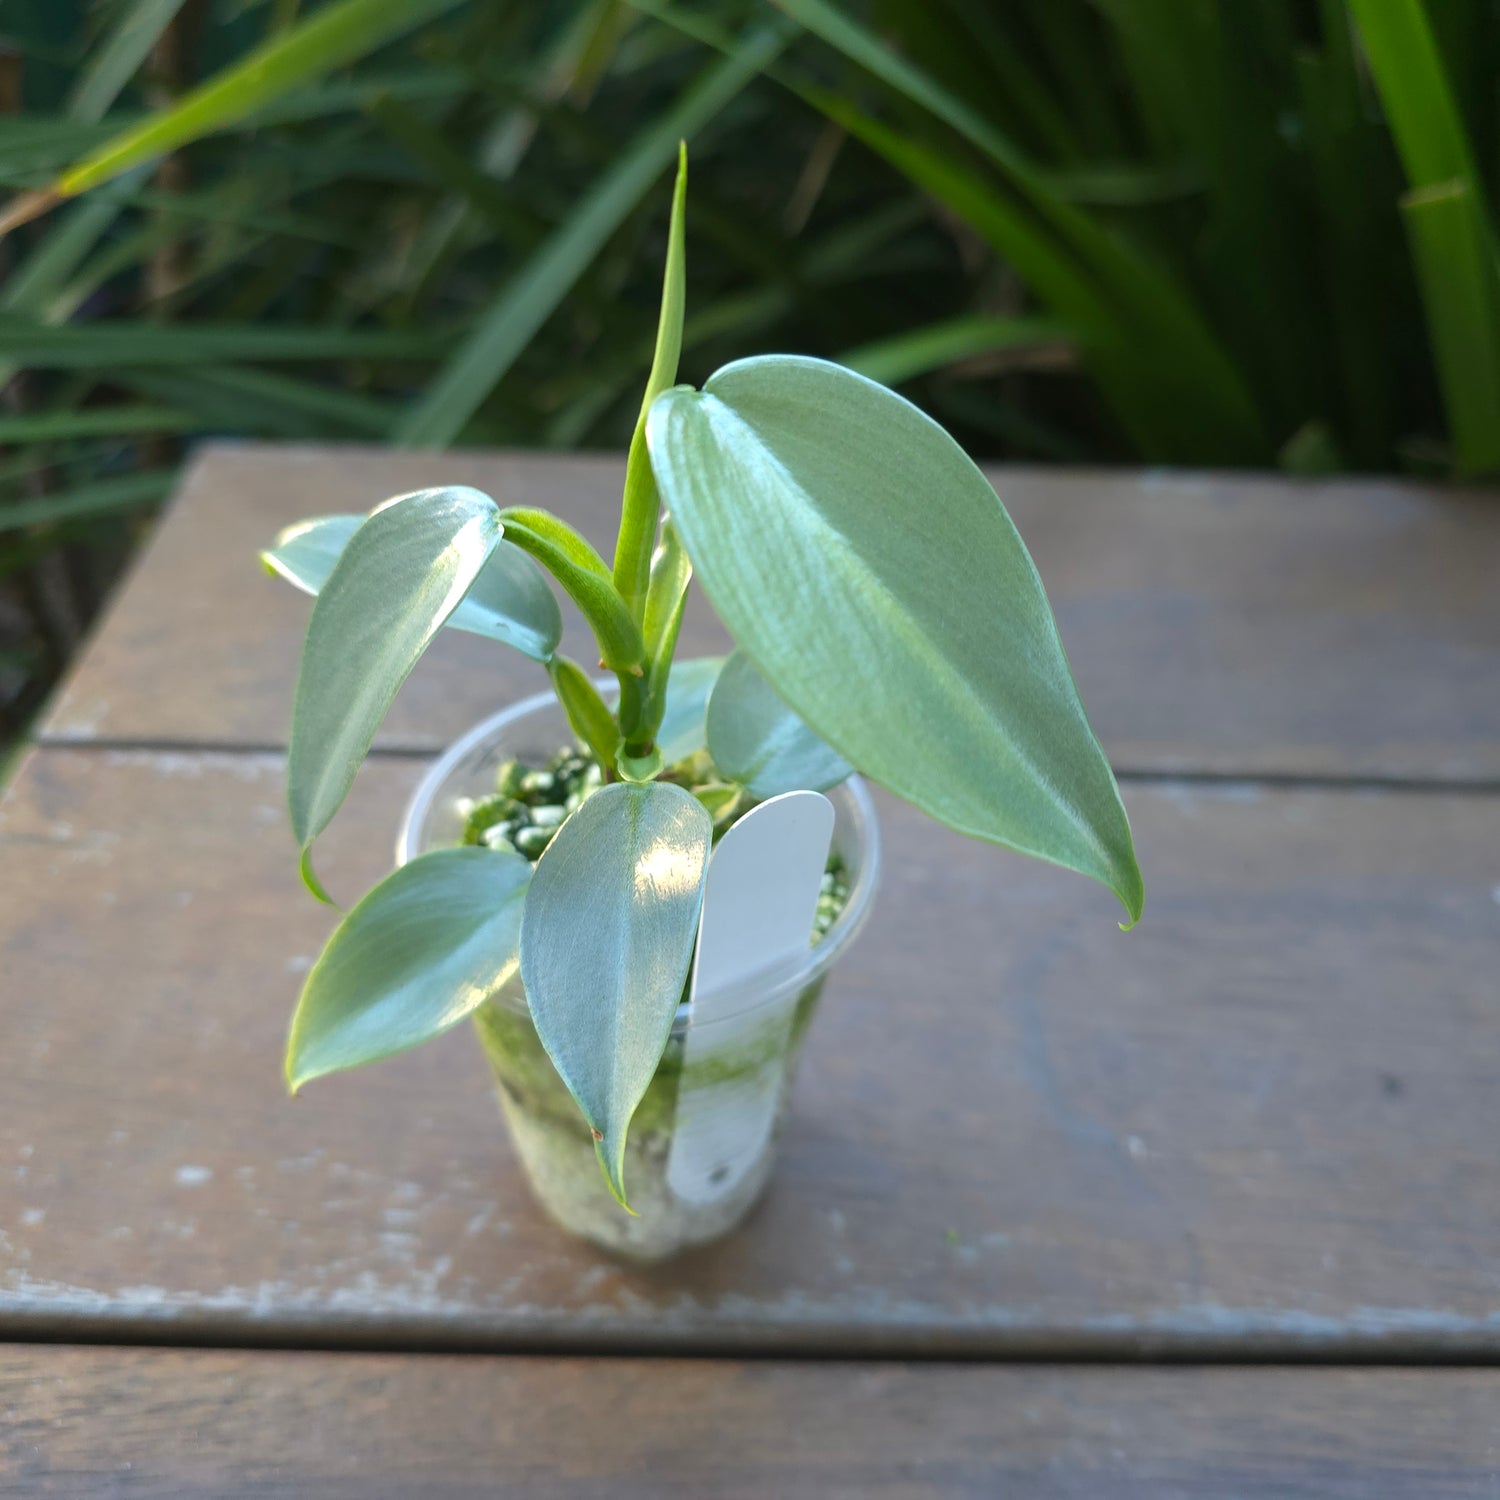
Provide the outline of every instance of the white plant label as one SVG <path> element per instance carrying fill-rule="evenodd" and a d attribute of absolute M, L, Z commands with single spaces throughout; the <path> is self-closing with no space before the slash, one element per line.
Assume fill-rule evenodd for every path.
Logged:
<path fill-rule="evenodd" d="M 732 1190 L 756 1164 L 769 1144 L 779 1105 L 797 993 L 790 993 L 775 1006 L 746 1009 L 742 984 L 758 973 L 784 972 L 804 956 L 809 947 L 834 824 L 834 806 L 821 792 L 794 791 L 767 800 L 732 825 L 709 860 L 691 995 L 691 1009 L 668 1173 L 670 1189 L 685 1202 L 706 1205 Z"/>

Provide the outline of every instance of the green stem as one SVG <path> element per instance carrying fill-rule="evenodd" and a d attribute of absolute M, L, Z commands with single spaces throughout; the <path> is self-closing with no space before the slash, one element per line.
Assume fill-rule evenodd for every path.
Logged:
<path fill-rule="evenodd" d="M 646 680 L 644 676 L 622 675 L 620 679 L 619 720 L 621 738 L 627 753 L 636 757 L 647 755 L 652 747 L 652 731 L 646 730 L 645 723 L 648 701 Z"/>

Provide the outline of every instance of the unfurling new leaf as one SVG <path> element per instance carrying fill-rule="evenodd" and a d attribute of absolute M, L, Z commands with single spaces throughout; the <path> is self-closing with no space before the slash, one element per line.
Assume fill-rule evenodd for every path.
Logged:
<path fill-rule="evenodd" d="M 675 381 L 681 349 L 685 301 L 685 221 L 687 158 L 685 143 L 679 143 L 678 171 L 675 182 L 656 344 L 640 412 L 627 456 L 626 476 L 614 568 L 615 583 L 637 620 L 644 618 L 650 566 L 659 516 L 659 499 L 645 440 L 645 426 L 652 401 Z"/>

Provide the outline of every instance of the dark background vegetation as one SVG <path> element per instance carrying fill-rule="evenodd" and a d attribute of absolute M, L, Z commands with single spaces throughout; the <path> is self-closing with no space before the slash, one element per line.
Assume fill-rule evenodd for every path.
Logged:
<path fill-rule="evenodd" d="M 1500 467 L 1500 342 L 1492 213 L 1500 137 L 1500 16 L 1490 0 L 876 0 L 713 0 L 678 6 L 621 0 L 7 0 L 0 14 L 0 184 L 22 208 L 0 249 L 0 744 L 21 736 L 196 437 L 623 448 L 651 349 L 675 140 L 690 138 L 689 311 L 682 376 L 695 382 L 735 355 L 785 349 L 844 359 L 909 393 L 981 457 L 1483 476 Z M 193 89 L 267 47 L 255 88 L 195 117 Z M 172 150 L 129 150 L 132 129 L 186 109 Z M 308 66 L 309 30 L 338 11 L 349 24 Z M 31 198 L 61 184 L 83 190 L 41 212 Z"/>

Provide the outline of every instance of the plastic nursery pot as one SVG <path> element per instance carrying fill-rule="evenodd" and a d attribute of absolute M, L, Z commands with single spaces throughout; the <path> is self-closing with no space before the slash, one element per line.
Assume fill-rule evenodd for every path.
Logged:
<path fill-rule="evenodd" d="M 538 1040 L 519 975 L 490 997 L 475 1015 L 477 1034 L 492 1067 L 504 1116 L 536 1199 L 563 1228 L 610 1251 L 637 1260 L 657 1260 L 717 1239 L 742 1221 L 766 1188 L 795 1060 L 828 972 L 855 936 L 869 910 L 880 867 L 878 827 L 868 793 L 857 777 L 828 793 L 836 811 L 833 843 L 850 880 L 846 904 L 825 936 L 793 965 L 757 977 L 715 997 L 713 1021 L 699 1023 L 690 1048 L 691 1005 L 680 1004 L 663 1058 L 630 1127 L 624 1175 L 635 1218 L 616 1205 L 603 1180 L 588 1127 Z M 397 844 L 397 863 L 460 842 L 464 825 L 461 803 L 493 792 L 498 766 L 511 759 L 538 766 L 574 738 L 556 698 L 544 693 L 489 718 L 460 739 L 429 769 L 407 809 Z M 713 1133 L 712 1147 L 733 1164 L 694 1182 L 689 1157 L 701 1162 L 704 1131 Z M 700 1136 L 678 1143 L 679 1126 Z"/>

